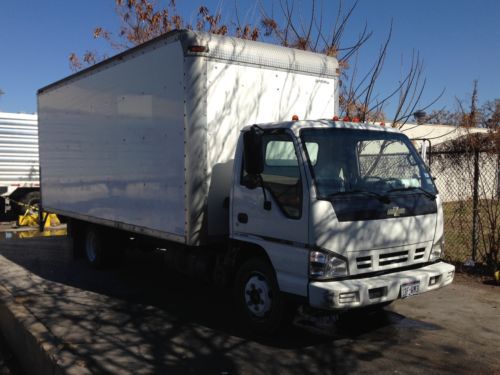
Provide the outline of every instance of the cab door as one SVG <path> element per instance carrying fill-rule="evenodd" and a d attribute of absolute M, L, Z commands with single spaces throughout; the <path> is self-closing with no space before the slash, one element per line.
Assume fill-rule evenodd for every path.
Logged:
<path fill-rule="evenodd" d="M 264 161 L 264 168 L 260 178 L 256 180 L 255 176 L 247 175 L 243 168 L 242 156 L 236 159 L 234 185 L 233 183 L 231 226 L 233 238 L 258 244 L 265 249 L 275 268 L 280 288 L 284 291 L 302 295 L 307 295 L 308 261 L 308 239 L 309 195 L 302 161 L 295 138 L 289 131 L 264 131 L 262 146 L 262 153 Z M 240 138 L 238 155 L 242 155 L 243 144 Z"/>

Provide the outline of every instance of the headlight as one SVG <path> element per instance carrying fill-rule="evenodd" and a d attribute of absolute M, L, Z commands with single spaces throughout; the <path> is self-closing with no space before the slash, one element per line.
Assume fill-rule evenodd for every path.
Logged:
<path fill-rule="evenodd" d="M 431 252 L 429 257 L 429 261 L 435 261 L 441 259 L 444 255 L 444 240 L 445 239 L 441 238 L 432 246 Z"/>
<path fill-rule="evenodd" d="M 331 252 L 320 251 L 315 250 L 310 252 L 309 263 L 309 274 L 312 279 L 318 280 L 344 276 L 348 276 L 348 270 L 347 261 L 345 258 Z"/>

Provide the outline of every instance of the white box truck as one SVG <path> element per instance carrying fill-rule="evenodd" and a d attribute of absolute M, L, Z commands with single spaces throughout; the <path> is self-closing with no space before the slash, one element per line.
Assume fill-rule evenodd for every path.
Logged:
<path fill-rule="evenodd" d="M 189 31 L 174 31 L 39 90 L 38 99 L 42 193 L 43 208 L 68 218 L 75 247 L 81 247 L 89 262 L 98 265 L 113 256 L 132 237 L 166 249 L 166 258 L 192 275 L 206 275 L 232 286 L 241 312 L 255 329 L 268 332 L 278 327 L 289 310 L 288 301 L 300 302 L 321 310 L 332 311 L 387 304 L 396 299 L 437 289 L 452 282 L 455 268 L 441 260 L 443 248 L 443 215 L 439 196 L 427 169 L 407 137 L 396 130 L 367 124 L 322 120 L 338 113 L 338 63 L 333 57 L 256 42 Z"/>
<path fill-rule="evenodd" d="M 37 114 L 31 114 L 0 112 L 0 218 L 5 218 L 11 216 L 8 214 L 19 213 L 25 208 L 24 204 L 38 204 L 39 198 L 39 171 L 38 148 L 38 137 Z M 17 201 L 22 205 L 15 204 Z"/>

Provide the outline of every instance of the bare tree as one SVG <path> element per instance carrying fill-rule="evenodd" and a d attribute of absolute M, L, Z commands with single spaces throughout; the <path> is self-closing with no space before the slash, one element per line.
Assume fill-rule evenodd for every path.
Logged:
<path fill-rule="evenodd" d="M 262 18 L 261 23 L 264 28 L 264 36 L 273 37 L 275 43 L 288 47 L 322 53 L 337 58 L 342 66 L 346 67 L 349 60 L 374 33 L 368 30 L 366 23 L 354 42 L 349 45 L 344 45 L 344 39 L 346 27 L 350 22 L 354 12 L 358 5 L 358 0 L 345 10 L 343 2 L 339 1 L 335 20 L 332 24 L 326 25 L 323 19 L 324 9 L 318 6 L 318 1 L 314 0 L 310 2 L 310 8 L 308 14 L 302 11 L 294 0 L 278 0 L 279 15 L 270 15 L 261 5 Z M 302 15 L 299 19 L 296 14 Z"/>
<path fill-rule="evenodd" d="M 459 126 L 461 117 L 460 114 L 455 111 L 451 111 L 444 108 L 432 111 L 425 118 L 425 122 L 429 124 L 443 124 L 450 125 Z"/>
<path fill-rule="evenodd" d="M 384 96 L 378 96 L 376 87 L 384 67 L 393 31 L 392 21 L 387 36 L 380 48 L 378 55 L 374 56 L 372 66 L 362 75 L 359 69 L 359 52 L 362 47 L 372 36 L 373 32 L 368 30 L 366 23 L 357 38 L 350 45 L 344 46 L 344 39 L 346 27 L 351 21 L 358 4 L 357 0 L 350 7 L 344 8 L 343 2 L 339 0 L 335 21 L 331 24 L 325 24 L 323 18 L 324 10 L 317 6 L 318 2 L 312 0 L 309 14 L 297 8 L 297 3 L 293 0 L 278 0 L 282 22 L 277 21 L 278 17 L 270 16 L 263 12 L 264 16 L 262 22 L 265 36 L 274 36 L 277 43 L 285 46 L 322 53 L 338 58 L 341 70 L 342 85 L 339 99 L 341 111 L 340 117 L 357 118 L 361 121 L 382 121 L 386 119 L 384 108 L 389 101 L 397 98 L 398 104 L 392 119 L 392 126 L 399 127 L 405 123 L 417 109 L 424 110 L 433 105 L 441 97 L 442 93 L 429 103 L 421 106 L 421 100 L 426 84 L 423 74 L 423 62 L 418 53 L 413 53 L 411 61 L 403 78 L 393 89 Z M 302 18 L 298 20 L 296 14 L 300 14 Z M 354 59 L 354 64 L 349 63 Z"/>
<path fill-rule="evenodd" d="M 477 106 L 478 96 L 478 81 L 477 79 L 473 81 L 473 90 L 470 96 L 469 101 L 469 107 L 467 110 L 463 100 L 456 99 L 459 110 L 461 117 L 460 126 L 468 128 L 472 128 L 477 127 L 480 123 L 479 115 Z"/>
<path fill-rule="evenodd" d="M 500 98 L 495 100 L 490 100 L 484 103 L 479 110 L 480 114 L 480 126 L 491 129 L 492 130 L 496 130 L 500 128 Z"/>
<path fill-rule="evenodd" d="M 443 108 L 439 110 L 434 110 L 425 116 L 425 122 L 431 124 L 444 124 L 457 126 L 486 128 L 493 131 L 500 127 L 500 99 L 491 100 L 484 102 L 480 107 L 477 102 L 478 81 L 476 79 L 473 83 L 473 91 L 468 99 L 460 99 L 455 96 L 456 110 L 450 110 Z"/>
<path fill-rule="evenodd" d="M 164 8 L 158 9 L 156 2 L 149 0 L 115 0 L 115 11 L 121 23 L 119 30 L 116 34 L 101 27 L 96 27 L 93 31 L 93 39 L 102 39 L 108 42 L 112 49 L 119 52 L 140 44 L 173 30 L 185 28 L 217 34 L 224 35 L 229 33 L 240 38 L 255 40 L 259 38 L 259 29 L 248 24 L 243 25 L 238 22 L 231 27 L 223 23 L 220 8 L 213 13 L 205 6 L 200 6 L 197 11 L 197 21 L 193 24 L 188 22 L 178 13 L 175 0 L 170 0 Z M 100 55 L 95 51 L 87 50 L 81 58 L 73 51 L 69 57 L 70 68 L 75 71 L 94 64 L 106 58 L 106 55 Z"/>

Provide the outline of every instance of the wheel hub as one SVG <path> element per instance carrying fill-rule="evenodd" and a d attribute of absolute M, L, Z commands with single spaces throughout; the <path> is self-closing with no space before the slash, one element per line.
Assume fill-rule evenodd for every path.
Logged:
<path fill-rule="evenodd" d="M 271 297 L 270 288 L 267 280 L 262 274 L 251 275 L 245 286 L 245 299 L 246 305 L 249 311 L 254 315 L 258 317 L 263 317 L 271 309 L 272 301 Z"/>

